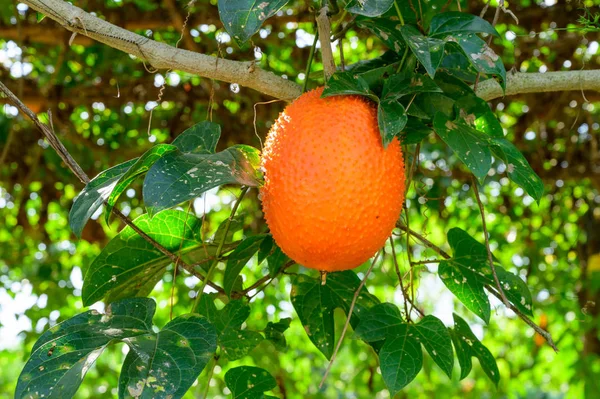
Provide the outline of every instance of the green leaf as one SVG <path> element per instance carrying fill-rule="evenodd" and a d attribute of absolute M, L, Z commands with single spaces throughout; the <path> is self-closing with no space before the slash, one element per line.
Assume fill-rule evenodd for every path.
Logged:
<path fill-rule="evenodd" d="M 165 155 L 177 149 L 175 146 L 168 144 L 160 144 L 153 147 L 147 151 L 128 169 L 126 173 L 121 176 L 115 185 L 106 202 L 105 219 L 106 223 L 108 224 L 112 210 L 117 201 L 120 196 L 138 176 L 145 174 L 155 162 Z"/>
<path fill-rule="evenodd" d="M 387 79 L 384 85 L 382 97 L 387 98 L 393 98 L 398 99 L 404 96 L 416 93 L 431 92 L 443 92 L 434 81 L 429 76 L 420 74 L 412 75 L 405 73 L 399 73 L 401 74 L 396 74 Z"/>
<path fill-rule="evenodd" d="M 453 257 L 440 263 L 438 272 L 443 282 L 465 306 L 487 322 L 489 322 L 490 311 L 488 298 L 483 289 L 487 285 L 497 287 L 489 264 L 486 247 L 477 241 L 464 231 L 458 228 L 453 228 L 448 233 L 448 241 L 453 250 Z M 532 315 L 532 302 L 531 295 L 525 283 L 517 276 L 506 271 L 495 261 L 495 267 L 501 285 L 508 300 L 523 313 Z"/>
<path fill-rule="evenodd" d="M 437 113 L 441 113 L 447 117 L 452 118 L 454 114 L 453 106 L 455 101 L 443 93 L 430 93 L 428 92 L 419 94 L 416 96 L 409 110 L 409 114 L 415 106 L 427 115 L 427 119 L 433 119 Z M 424 117 L 417 115 L 412 115 L 424 119 Z"/>
<path fill-rule="evenodd" d="M 386 80 L 391 76 L 395 74 L 399 64 L 400 60 L 399 56 L 393 51 L 388 51 L 381 56 L 373 59 L 372 59 L 355 63 L 346 67 L 346 71 L 359 76 L 365 81 L 370 89 L 372 93 L 380 93 Z"/>
<path fill-rule="evenodd" d="M 400 314 L 398 307 L 389 303 L 383 303 L 374 306 L 364 315 L 355 331 L 356 336 L 368 342 L 374 342 L 399 336 L 405 335 L 408 329 L 408 335 L 414 338 L 423 345 L 430 355 L 450 379 L 454 361 L 452 347 L 451 338 L 446 328 L 442 322 L 435 317 L 430 315 L 426 316 L 417 324 L 405 323 Z"/>
<path fill-rule="evenodd" d="M 126 356 L 119 379 L 119 398 L 157 398 L 172 399 L 181 398 L 189 389 L 205 367 L 217 349 L 217 336 L 215 328 L 202 316 L 191 314 L 176 317 L 159 332 L 130 338 L 127 342 L 131 349 Z"/>
<path fill-rule="evenodd" d="M 485 20 L 472 14 L 452 11 L 437 14 L 432 18 L 429 29 L 429 35 L 433 37 L 445 36 L 449 34 L 472 33 L 487 33 L 495 36 L 499 36 L 499 34 L 491 24 Z"/>
<path fill-rule="evenodd" d="M 237 329 L 239 330 L 228 329 L 219 334 L 219 344 L 221 347 L 224 355 L 231 361 L 237 360 L 247 355 L 259 344 L 265 339 L 260 333 L 254 331 Z"/>
<path fill-rule="evenodd" d="M 287 263 L 292 260 L 282 251 L 280 247 L 275 244 L 273 251 L 267 258 L 269 273 L 272 277 L 276 276 L 279 272 Z"/>
<path fill-rule="evenodd" d="M 204 315 L 217 328 L 218 334 L 218 343 L 223 353 L 228 359 L 233 361 L 245 356 L 264 340 L 263 336 L 257 332 L 241 328 L 248 317 L 250 313 L 250 308 L 243 299 L 230 301 L 223 309 L 217 310 L 214 302 L 214 298 L 210 296 L 202 295 L 198 309 L 199 314 Z"/>
<path fill-rule="evenodd" d="M 266 326 L 264 331 L 266 339 L 272 342 L 276 349 L 282 351 L 286 349 L 287 344 L 284 332 L 289 328 L 292 318 L 284 318 L 277 322 L 268 322 Z"/>
<path fill-rule="evenodd" d="M 404 387 L 414 379 L 422 368 L 423 360 L 422 350 L 417 339 L 409 333 L 408 324 L 404 324 L 398 328 L 394 337 L 386 339 L 384 344 L 379 353 L 380 365 L 382 376 L 387 387 L 390 392 L 390 396 L 393 397 Z"/>
<path fill-rule="evenodd" d="M 223 287 L 226 294 L 230 297 L 236 279 L 246 264 L 257 252 L 263 240 L 265 239 L 266 235 L 254 235 L 256 236 L 251 236 L 243 240 L 229 256 L 223 278 Z"/>
<path fill-rule="evenodd" d="M 420 142 L 429 135 L 432 131 L 432 129 L 421 122 L 417 119 L 413 117 L 408 117 L 407 124 L 403 132 L 400 136 L 401 143 L 405 145 L 416 144 Z"/>
<path fill-rule="evenodd" d="M 453 250 L 453 258 L 447 261 L 455 269 L 454 273 L 458 273 L 457 279 L 461 276 L 467 276 L 474 279 L 481 285 L 489 285 L 496 288 L 496 283 L 491 269 L 489 265 L 487 250 L 484 245 L 476 240 L 463 230 L 459 228 L 452 228 L 448 233 L 448 241 Z M 514 274 L 504 270 L 500 264 L 494 259 L 495 268 L 500 282 L 508 300 L 523 313 L 532 316 L 532 299 L 528 288 L 524 281 Z M 441 263 L 440 265 L 440 277 L 442 274 Z M 468 306 L 469 305 L 463 301 Z"/>
<path fill-rule="evenodd" d="M 232 394 L 232 399 L 265 399 L 264 392 L 274 389 L 277 385 L 275 378 L 270 375 L 267 371 L 261 368 L 248 366 L 242 366 L 229 369 L 225 375 L 225 382 Z"/>
<path fill-rule="evenodd" d="M 395 335 L 395 331 L 399 329 L 402 325 L 406 324 L 403 319 L 397 306 L 390 303 L 381 303 L 375 305 L 362 315 L 360 322 L 355 330 L 355 336 L 368 342 L 374 342 L 386 339 L 388 336 Z"/>
<path fill-rule="evenodd" d="M 240 46 L 247 41 L 260 29 L 265 20 L 271 17 L 287 4 L 289 0 L 258 1 L 250 0 L 219 0 L 218 5 L 219 15 L 225 29 Z"/>
<path fill-rule="evenodd" d="M 73 397 L 87 371 L 106 347 L 113 341 L 150 333 L 152 332 L 152 320 L 155 310 L 155 302 L 150 299 L 135 298 L 111 304 L 107 309 L 106 314 L 101 314 L 94 310 L 87 311 L 56 325 L 45 332 L 34 345 L 31 355 L 19 377 L 14 398 L 46 397 L 67 398 Z"/>
<path fill-rule="evenodd" d="M 470 62 L 456 43 L 446 43 L 445 49 L 446 55 L 443 59 L 438 70 L 437 76 L 440 72 L 444 72 L 454 77 L 473 84 L 476 79 L 477 71 Z"/>
<path fill-rule="evenodd" d="M 244 224 L 241 218 L 237 217 L 237 218 L 230 219 L 229 226 L 228 230 L 227 227 L 229 219 L 225 219 L 218 227 L 213 237 L 212 241 L 216 243 L 220 243 L 222 241 L 226 243 L 230 243 L 233 239 L 234 234 L 239 231 L 243 229 Z M 226 231 L 227 230 L 227 234 L 225 238 L 224 236 Z"/>
<path fill-rule="evenodd" d="M 36 20 L 38 23 L 42 21 L 46 16 L 46 15 L 39 12 L 36 12 Z"/>
<path fill-rule="evenodd" d="M 258 186 L 261 176 L 258 170 L 260 162 L 259 150 L 245 145 L 237 145 L 215 154 L 205 154 L 183 153 L 179 151 L 172 152 L 163 157 L 151 167 L 145 179 L 143 189 L 143 196 L 148 211 L 152 214 L 180 203 L 197 197 L 206 191 L 225 184 L 239 184 L 249 186 Z"/>
<path fill-rule="evenodd" d="M 510 179 L 523 188 L 527 194 L 539 201 L 544 193 L 544 184 L 540 177 L 536 174 L 520 151 L 514 145 L 504 138 L 495 138 L 491 140 L 491 147 L 492 151 L 496 157 L 503 160 L 506 165 L 507 172 Z"/>
<path fill-rule="evenodd" d="M 461 374 L 460 379 L 465 378 L 469 373 L 471 369 L 471 357 L 477 357 L 483 370 L 494 383 L 497 387 L 500 378 L 500 374 L 497 366 L 496 361 L 491 353 L 475 336 L 472 332 L 469 326 L 462 318 L 455 314 L 453 314 L 455 324 L 452 332 L 454 345 L 457 351 L 460 367 L 461 365 Z"/>
<path fill-rule="evenodd" d="M 405 127 L 408 119 L 404 106 L 392 97 L 391 99 L 384 99 L 378 103 L 378 123 L 383 145 L 385 149 L 392 141 Z"/>
<path fill-rule="evenodd" d="M 101 173 L 91 180 L 75 199 L 69 214 L 69 223 L 72 230 L 79 239 L 84 227 L 89 219 L 110 195 L 112 190 L 121 176 L 125 174 L 130 167 L 136 162 L 137 158 L 115 166 Z"/>
<path fill-rule="evenodd" d="M 221 131 L 220 125 L 207 121 L 202 121 L 189 128 L 179 135 L 171 144 L 175 146 L 182 152 L 188 153 L 209 154 L 215 153 L 217 144 L 220 137 Z"/>
<path fill-rule="evenodd" d="M 393 6 L 394 0 L 350 0 L 347 5 L 346 8 L 347 11 L 353 14 L 363 15 L 369 17 L 376 17 L 382 15 L 386 12 Z"/>
<path fill-rule="evenodd" d="M 321 96 L 323 98 L 338 95 L 358 95 L 367 97 L 374 101 L 378 101 L 377 96 L 371 92 L 367 83 L 363 78 L 356 74 L 349 72 L 338 72 L 331 76 L 325 85 L 325 87 Z"/>
<path fill-rule="evenodd" d="M 458 115 L 478 130 L 485 133 L 491 137 L 500 138 L 504 137 L 503 129 L 500 123 L 486 101 L 476 96 L 474 93 L 467 96 L 459 98 L 455 103 L 455 108 Z"/>
<path fill-rule="evenodd" d="M 426 315 L 418 324 L 410 325 L 410 329 L 418 339 L 438 366 L 444 371 L 449 378 L 451 378 L 454 361 L 451 339 L 449 332 L 443 323 L 437 317 L 430 315 Z"/>
<path fill-rule="evenodd" d="M 370 18 L 357 18 L 356 22 L 359 27 L 368 29 L 381 39 L 388 47 L 391 50 L 398 54 L 402 53 L 406 47 L 406 43 L 400 32 L 401 25 L 398 20 L 394 20 L 387 18 L 378 18 L 374 19 Z"/>
<path fill-rule="evenodd" d="M 157 305 L 151 298 L 133 298 L 115 302 L 108 306 L 105 315 L 93 310 L 75 316 L 47 330 L 34 345 L 32 353 L 19 378 L 15 398 L 47 397 L 58 398 L 69 398 L 74 396 L 85 374 L 97 358 L 108 345 L 120 341 L 127 343 L 131 349 L 124 363 L 119 386 L 121 397 L 180 398 L 194 382 L 216 349 L 216 331 L 209 322 L 196 315 L 187 315 L 175 319 L 157 334 L 153 331 L 152 320 Z M 146 384 L 153 385 L 149 389 Z"/>
<path fill-rule="evenodd" d="M 450 35 L 444 40 L 457 43 L 476 70 L 487 75 L 497 75 L 501 86 L 505 91 L 506 85 L 506 71 L 503 63 L 500 57 L 488 46 L 486 42 L 475 34 L 460 34 L 455 37 Z"/>
<path fill-rule="evenodd" d="M 470 126 L 463 120 L 452 121 L 441 113 L 435 115 L 433 125 L 435 130 L 438 135 L 455 153 L 458 157 L 471 171 L 480 181 L 484 180 L 491 166 L 492 160 L 491 153 L 487 136 L 483 133 Z"/>
<path fill-rule="evenodd" d="M 326 285 L 322 285 L 321 280 L 302 275 L 297 276 L 292 284 L 291 301 L 311 341 L 329 360 L 335 347 L 334 316 L 333 312 L 335 308 L 340 308 L 348 313 L 354 294 L 361 282 L 353 271 L 328 273 Z M 377 298 L 368 293 L 367 289 L 363 287 L 355 306 L 351 321 L 353 328 L 357 325 L 360 318 L 367 310 L 379 302 Z"/>
<path fill-rule="evenodd" d="M 125 227 L 117 236 L 110 241 L 89 267 L 85 275 L 82 293 L 82 299 L 85 307 L 103 298 L 109 298 L 109 301 L 127 297 L 142 296 L 149 294 L 157 282 L 162 278 L 166 267 L 171 261 L 170 259 L 139 235 L 130 227 Z M 146 213 L 135 220 L 134 224 L 161 245 L 173 253 L 187 254 L 195 252 L 203 253 L 208 252 L 210 256 L 214 256 L 216 249 L 214 245 L 203 243 L 201 237 L 201 230 L 202 220 L 192 215 L 182 211 L 169 210 L 160 213 L 151 219 Z"/>
<path fill-rule="evenodd" d="M 401 29 L 401 33 L 403 37 L 413 53 L 424 67 L 429 75 L 433 78 L 435 75 L 437 69 L 441 62 L 444 55 L 444 50 L 445 42 L 439 39 L 426 37 L 421 34 L 417 28 L 411 25 L 404 25 Z"/>

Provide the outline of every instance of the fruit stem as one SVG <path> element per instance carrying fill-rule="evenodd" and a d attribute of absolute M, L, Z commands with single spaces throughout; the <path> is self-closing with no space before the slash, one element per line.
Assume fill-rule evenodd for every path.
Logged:
<path fill-rule="evenodd" d="M 327 276 L 328 272 L 323 270 L 321 271 L 320 272 L 321 284 L 322 286 L 326 285 Z"/>
<path fill-rule="evenodd" d="M 237 199 L 232 209 L 230 216 L 226 222 L 223 236 L 218 246 L 216 251 L 214 260 L 199 288 L 192 308 L 191 313 L 195 313 L 196 310 L 200 302 L 200 299 L 209 280 L 211 279 L 212 275 L 216 269 L 216 267 L 221 259 L 220 255 L 222 250 L 230 228 L 231 223 L 240 204 L 245 195 L 248 191 L 250 187 L 244 187 L 241 191 L 240 195 Z"/>

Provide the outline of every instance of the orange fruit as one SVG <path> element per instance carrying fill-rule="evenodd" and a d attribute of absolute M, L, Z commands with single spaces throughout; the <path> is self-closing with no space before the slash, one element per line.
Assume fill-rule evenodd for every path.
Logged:
<path fill-rule="evenodd" d="M 387 149 L 383 149 L 377 121 L 377 112 L 374 104 L 360 96 L 338 96 L 321 98 L 323 88 L 318 88 L 300 96 L 282 112 L 268 134 L 262 158 L 265 181 L 260 190 L 264 215 L 273 237 L 284 253 L 303 266 L 329 272 L 355 268 L 369 259 L 383 246 L 393 229 L 402 209 L 405 187 L 404 163 L 400 143 L 395 138 Z"/>

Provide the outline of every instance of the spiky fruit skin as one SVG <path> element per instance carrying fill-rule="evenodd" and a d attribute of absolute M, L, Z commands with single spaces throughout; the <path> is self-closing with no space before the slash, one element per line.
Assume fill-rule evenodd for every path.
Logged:
<path fill-rule="evenodd" d="M 323 88 L 319 88 L 302 95 L 282 112 L 268 134 L 262 157 L 265 182 L 261 190 L 262 206 L 266 221 L 276 242 L 289 257 L 306 267 L 328 272 L 352 269 L 364 263 L 382 247 L 394 228 L 403 206 L 405 186 L 405 174 L 402 152 L 398 140 L 394 139 L 387 149 L 383 148 L 377 122 L 377 111 L 372 103 L 360 96 L 340 96 L 321 98 Z"/>

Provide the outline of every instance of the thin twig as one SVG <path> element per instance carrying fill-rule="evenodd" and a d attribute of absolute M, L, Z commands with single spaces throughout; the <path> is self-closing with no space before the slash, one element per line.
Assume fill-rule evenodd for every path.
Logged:
<path fill-rule="evenodd" d="M 328 14 L 328 7 L 326 4 L 320 11 L 316 19 L 321 47 L 321 51 L 324 75 L 325 75 L 325 82 L 335 73 L 336 67 L 334 62 L 330 39 L 331 35 L 331 26 Z"/>
<path fill-rule="evenodd" d="M 332 356 L 330 362 L 320 383 L 318 388 L 322 387 L 329 373 L 346 334 L 353 312 L 356 302 L 365 284 L 368 277 L 373 269 L 376 262 L 381 252 L 378 252 L 375 256 L 370 266 L 354 294 L 342 332 Z"/>
<path fill-rule="evenodd" d="M 482 226 L 484 234 L 485 244 L 487 252 L 489 265 L 490 265 L 495 282 L 503 302 L 507 308 L 511 306 L 503 290 L 497 274 L 493 259 L 493 257 L 489 242 L 489 235 L 485 218 L 485 213 L 483 204 L 481 200 L 479 190 L 477 186 L 477 182 L 474 175 L 472 180 L 473 186 L 473 190 L 476 200 L 478 204 L 482 221 Z"/>
<path fill-rule="evenodd" d="M 414 231 L 409 229 L 407 226 L 400 222 L 399 221 L 396 225 L 397 228 L 408 233 L 419 240 L 426 247 L 431 249 L 437 253 L 444 258 L 448 259 L 452 257 L 446 252 L 439 247 L 432 243 L 427 239 L 418 233 Z"/>
<path fill-rule="evenodd" d="M 405 289 L 403 283 L 403 279 L 399 267 L 395 250 L 392 235 L 389 239 L 390 241 L 392 256 L 396 273 L 400 284 L 401 290 L 403 294 L 404 300 L 404 305 L 406 317 L 410 321 L 410 313 L 408 308 L 407 301 L 411 304 L 412 308 L 416 310 L 422 317 L 425 314 L 417 307 L 415 305 L 412 300 L 408 296 Z"/>

